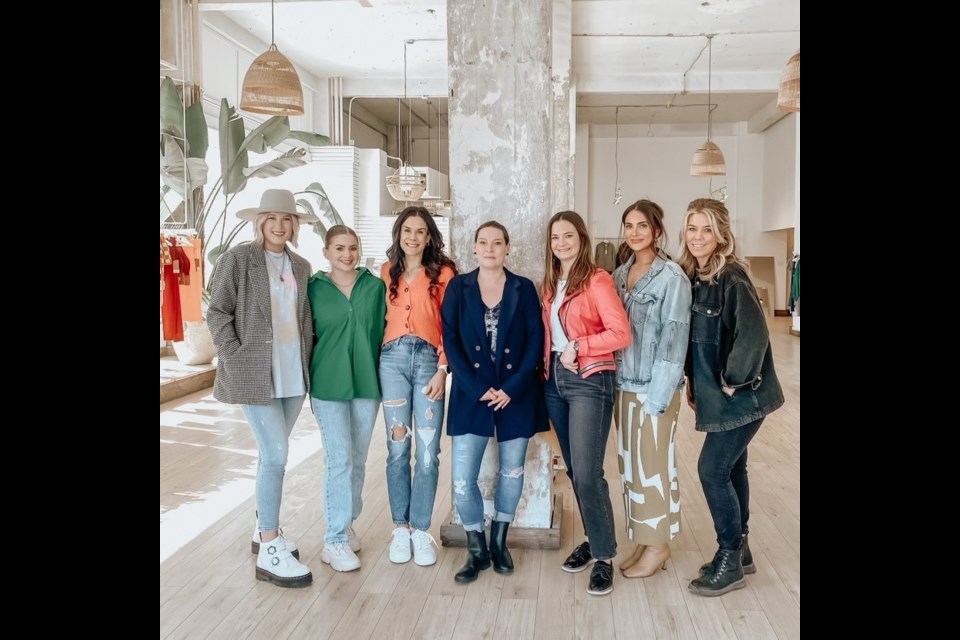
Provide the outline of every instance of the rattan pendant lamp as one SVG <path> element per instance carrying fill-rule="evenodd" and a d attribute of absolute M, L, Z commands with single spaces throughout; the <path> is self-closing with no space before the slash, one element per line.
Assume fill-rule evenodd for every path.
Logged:
<path fill-rule="evenodd" d="M 386 157 L 400 161 L 400 165 L 394 174 L 386 177 L 386 187 L 391 197 L 398 201 L 407 202 L 419 200 L 426 190 L 426 182 L 424 176 L 411 167 L 405 164 L 403 159 L 387 155 Z M 408 142 L 407 149 L 408 153 L 412 153 L 412 106 L 407 97 L 407 45 L 414 41 L 410 40 L 404 42 L 404 71 L 403 75 L 404 83 L 404 99 L 407 103 L 409 112 L 408 129 Z M 398 99 L 398 132 L 401 124 L 400 102 Z"/>
<path fill-rule="evenodd" d="M 267 51 L 254 60 L 244 77 L 239 108 L 244 111 L 275 116 L 297 116 L 304 114 L 304 103 L 302 87 L 296 69 L 290 61 L 278 51 L 274 39 L 274 0 L 271 0 L 271 44 Z"/>
<path fill-rule="evenodd" d="M 690 176 L 714 176 L 726 174 L 725 161 L 723 154 L 719 147 L 711 140 L 712 136 L 712 41 L 713 35 L 707 35 L 708 43 L 708 123 L 707 141 L 697 149 L 693 157 L 690 169 Z"/>
<path fill-rule="evenodd" d="M 779 87 L 777 106 L 779 110 L 790 112 L 800 112 L 800 50 L 798 49 L 789 59 L 785 66 L 781 76 Z"/>

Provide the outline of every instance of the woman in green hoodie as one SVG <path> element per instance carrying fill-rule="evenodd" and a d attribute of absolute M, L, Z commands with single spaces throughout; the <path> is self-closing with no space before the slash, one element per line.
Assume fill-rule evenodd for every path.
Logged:
<path fill-rule="evenodd" d="M 308 289 L 316 339 L 310 363 L 311 404 L 320 428 L 326 453 L 325 502 L 327 529 L 321 560 L 337 571 L 351 571 L 361 568 L 356 553 L 361 547 L 352 525 L 362 510 L 362 491 L 368 450 L 381 398 L 377 372 L 386 314 L 384 282 L 364 268 L 359 266 L 359 240 L 355 231 L 346 226 L 336 225 L 327 231 L 324 254 L 330 264 L 330 272 L 319 272 L 310 279 Z"/>

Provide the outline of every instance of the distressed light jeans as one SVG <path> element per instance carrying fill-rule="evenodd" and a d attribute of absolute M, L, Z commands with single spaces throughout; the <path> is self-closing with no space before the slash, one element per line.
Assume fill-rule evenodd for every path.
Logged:
<path fill-rule="evenodd" d="M 436 348 L 424 340 L 414 335 L 405 335 L 382 346 L 379 370 L 388 452 L 386 464 L 388 495 L 393 523 L 397 526 L 411 525 L 415 529 L 426 531 L 430 528 L 438 482 L 440 442 L 445 407 L 443 398 L 437 401 L 430 400 L 423 391 L 438 369 L 438 356 Z M 411 452 L 413 439 L 416 443 L 412 480 L 411 475 Z"/>
<path fill-rule="evenodd" d="M 258 443 L 259 451 L 256 485 L 256 500 L 260 531 L 271 531 L 279 529 L 279 515 L 285 469 L 288 457 L 288 443 L 290 435 L 303 406 L 305 395 L 299 395 L 285 398 L 274 398 L 269 405 L 242 405 L 242 409 Z"/>
<path fill-rule="evenodd" d="M 561 450 L 573 488 L 592 555 L 596 560 L 608 560 L 616 556 L 617 549 L 612 506 L 607 482 L 604 476 L 604 458 L 613 415 L 615 375 L 614 371 L 600 371 L 585 378 L 568 370 L 560 364 L 559 354 L 554 353 L 551 358 L 549 379 L 545 385 L 545 397 L 548 413 L 557 434 Z"/>
<path fill-rule="evenodd" d="M 324 542 L 331 544 L 348 542 L 347 530 L 363 509 L 362 492 L 369 446 L 380 403 L 379 400 L 358 398 L 348 401 L 325 401 L 311 398 L 312 409 L 320 428 L 326 457 L 325 481 L 324 485 L 327 528 Z"/>
<path fill-rule="evenodd" d="M 465 531 L 484 531 L 484 504 L 478 481 L 482 460 L 490 438 L 471 434 L 452 436 L 452 477 L 454 502 Z M 524 465 L 529 438 L 517 438 L 502 442 L 497 442 L 499 463 L 494 505 L 495 511 L 493 520 L 509 523 L 513 521 L 523 488 L 524 478 Z"/>

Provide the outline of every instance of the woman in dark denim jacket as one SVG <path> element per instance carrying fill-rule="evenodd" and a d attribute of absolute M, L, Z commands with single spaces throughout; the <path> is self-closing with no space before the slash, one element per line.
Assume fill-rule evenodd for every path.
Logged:
<path fill-rule="evenodd" d="M 678 262 L 693 282 L 693 298 L 690 341 L 685 370 L 688 379 L 687 400 L 696 415 L 696 429 L 707 433 L 699 459 L 698 472 L 716 532 L 719 548 L 712 562 L 701 567 L 701 576 L 690 583 L 690 590 L 703 596 L 715 596 L 745 587 L 744 574 L 756 572 L 747 542 L 749 511 L 749 487 L 747 475 L 747 447 L 766 417 L 785 402 L 774 367 L 767 325 L 756 291 L 747 274 L 745 262 L 736 255 L 736 241 L 731 230 L 729 212 L 722 202 L 712 199 L 696 199 L 689 204 L 681 237 L 681 251 Z"/>
<path fill-rule="evenodd" d="M 618 431 L 620 467 L 628 536 L 636 545 L 635 550 L 620 567 L 625 577 L 648 577 L 664 566 L 670 555 L 670 541 L 680 533 L 680 499 L 675 440 L 677 420 L 682 402 L 683 370 L 689 339 L 691 299 L 690 281 L 681 268 L 659 249 L 666 236 L 663 223 L 664 213 L 659 205 L 648 200 L 641 200 L 627 207 L 622 216 L 624 235 L 632 253 L 612 275 L 630 321 L 632 333 L 632 344 L 617 352 L 616 405 L 614 415 Z"/>

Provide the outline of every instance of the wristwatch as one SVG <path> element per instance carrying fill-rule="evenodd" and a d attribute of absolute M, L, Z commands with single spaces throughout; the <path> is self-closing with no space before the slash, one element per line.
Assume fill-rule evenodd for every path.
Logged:
<path fill-rule="evenodd" d="M 574 351 L 578 353 L 579 351 L 579 342 L 578 340 L 574 340 L 573 343 L 573 347 Z"/>

